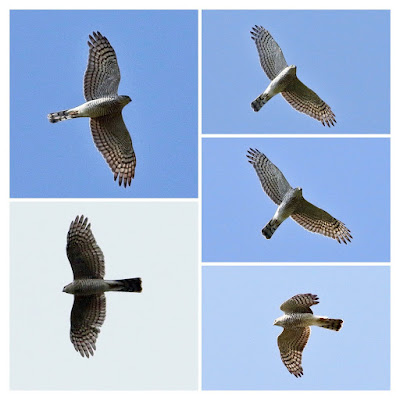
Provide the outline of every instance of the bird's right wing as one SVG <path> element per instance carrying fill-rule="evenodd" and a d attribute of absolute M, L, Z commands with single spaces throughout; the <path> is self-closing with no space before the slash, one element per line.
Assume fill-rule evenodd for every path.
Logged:
<path fill-rule="evenodd" d="M 74 346 L 75 350 L 79 352 L 83 357 L 85 356 L 89 358 L 89 355 L 94 355 L 95 345 L 101 327 L 104 322 L 106 314 L 106 298 L 104 294 L 97 295 L 79 296 L 75 295 L 73 307 L 71 313 L 71 320 L 70 339 Z"/>
<path fill-rule="evenodd" d="M 287 314 L 294 313 L 311 313 L 312 315 L 312 310 L 309 308 L 312 306 L 319 303 L 317 295 L 314 295 L 310 293 L 305 294 L 299 294 L 292 297 L 283 303 L 280 307 L 281 310 Z"/>
<path fill-rule="evenodd" d="M 290 105 L 299 112 L 304 113 L 321 122 L 325 127 L 325 123 L 329 127 L 334 125 L 336 123 L 335 116 L 329 105 L 324 102 L 317 94 L 305 85 L 296 77 L 281 94 Z"/>
<path fill-rule="evenodd" d="M 135 175 L 136 159 L 130 135 L 123 120 L 121 111 L 97 118 L 91 118 L 90 121 L 91 132 L 96 146 L 103 156 L 114 174 L 114 180 L 118 180 L 120 186 L 123 181 L 124 186 L 131 185 L 131 182 Z"/>
<path fill-rule="evenodd" d="M 266 193 L 275 203 L 280 205 L 286 193 L 292 188 L 280 170 L 262 153 L 258 150 L 249 148 L 247 156 L 249 158 L 248 162 L 252 164 L 259 178 L 262 187 Z"/>
<path fill-rule="evenodd" d="M 91 226 L 87 218 L 83 216 L 77 216 L 75 220 L 71 222 L 70 228 L 67 237 L 67 255 L 73 271 L 74 279 L 91 278 L 95 278 L 99 279 L 104 277 L 105 272 L 105 268 L 103 252 L 97 244 L 91 230 Z"/>
<path fill-rule="evenodd" d="M 295 328 L 291 329 L 285 328 L 282 333 L 278 337 L 278 345 L 280 352 L 281 358 L 284 364 L 287 368 L 289 372 L 297 377 L 303 376 L 303 369 L 301 364 L 302 360 L 302 352 L 306 345 L 311 331 L 309 326 L 302 328 Z"/>
<path fill-rule="evenodd" d="M 288 66 L 281 49 L 268 31 L 262 27 L 256 25 L 251 32 L 252 38 L 255 42 L 258 52 L 261 66 L 268 77 L 271 81 L 284 69 Z"/>
<path fill-rule="evenodd" d="M 120 78 L 120 72 L 115 52 L 106 37 L 102 36 L 99 32 L 93 32 L 93 37 L 89 34 L 90 42 L 88 40 L 89 50 L 89 54 L 88 63 L 84 78 L 84 96 L 87 102 L 88 101 L 102 97 L 113 95 L 117 95 Z"/>

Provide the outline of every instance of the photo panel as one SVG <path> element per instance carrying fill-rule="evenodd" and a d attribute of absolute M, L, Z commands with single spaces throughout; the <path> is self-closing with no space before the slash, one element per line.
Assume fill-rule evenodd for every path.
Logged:
<path fill-rule="evenodd" d="M 306 133 L 385 134 L 390 133 L 390 10 L 204 10 L 202 15 L 202 129 L 205 134 L 266 133 Z M 296 75 L 302 84 L 296 81 L 289 87 L 289 81 L 279 88 L 278 93 L 284 91 L 286 96 L 276 95 L 256 113 L 250 105 L 270 84 L 270 78 L 275 79 L 284 68 L 292 65 L 297 66 Z M 319 116 L 324 114 L 328 109 L 332 109 L 334 126 L 322 125 Z M 308 113 L 311 117 L 294 109 Z M 259 65 L 262 57 L 263 68 Z"/>
<path fill-rule="evenodd" d="M 203 139 L 202 178 L 202 228 L 203 262 L 386 262 L 390 261 L 390 139 L 381 138 L 253 138 Z M 305 200 L 334 219 L 325 223 L 325 215 L 315 217 L 315 212 L 307 210 L 302 213 L 303 219 L 296 222 L 290 217 L 284 220 L 268 240 L 262 231 L 274 216 L 278 208 L 274 195 L 268 196 L 264 191 L 256 171 L 247 156 L 249 149 L 259 149 L 281 172 L 288 185 L 294 188 L 301 188 Z M 341 243 L 325 235 L 336 234 L 338 225 L 344 234 L 338 237 Z M 266 168 L 261 162 L 260 172 Z M 272 181 L 280 176 L 278 172 Z M 310 232 L 318 230 L 321 234 Z M 321 225 L 315 226 L 315 220 Z"/>
<path fill-rule="evenodd" d="M 14 390 L 197 390 L 198 380 L 198 206 L 193 202 L 135 202 L 20 202 L 11 204 L 10 287 L 10 387 Z M 93 356 L 81 357 L 70 341 L 71 326 L 87 326 L 86 321 L 99 321 L 92 315 L 98 315 L 98 311 L 88 312 L 89 307 L 79 303 L 75 308 L 76 299 L 63 288 L 74 280 L 69 259 L 74 262 L 77 279 L 87 279 L 94 285 L 96 275 L 82 278 L 78 269 L 84 259 L 98 259 L 98 250 L 93 256 L 92 247 L 80 235 L 80 253 L 69 239 L 68 259 L 66 254 L 67 238 L 71 223 L 79 215 L 87 216 L 94 239 L 104 255 L 106 280 L 141 278 L 142 293 L 106 292 L 106 319 L 100 328 Z M 84 337 L 84 330 L 73 329 L 75 336 Z M 71 308 L 74 304 L 75 312 L 70 321 Z M 85 257 L 84 251 L 89 252 L 92 256 Z M 89 228 L 80 230 L 87 233 Z"/>
<path fill-rule="evenodd" d="M 198 180 L 198 16 L 197 10 L 133 11 L 90 11 L 86 10 L 32 11 L 10 12 L 10 71 L 10 122 L 10 192 L 12 198 L 113 198 L 117 197 L 160 198 L 197 198 Z M 89 128 L 89 118 L 79 118 L 49 124 L 48 114 L 76 107 L 91 99 L 97 100 L 114 94 L 117 88 L 119 95 L 128 95 L 132 103 L 126 104 L 121 115 L 96 119 Z M 92 64 L 88 65 L 89 46 L 87 42 L 103 44 L 101 36 L 106 38 L 116 54 L 117 66 L 110 52 L 102 53 L 101 57 L 110 58 L 103 64 L 93 66 L 97 58 L 91 55 Z M 129 174 L 130 178 L 135 173 L 129 187 L 129 179 L 118 186 L 119 177 Z M 90 77 L 82 83 L 87 68 Z M 120 84 L 118 88 L 118 65 L 120 73 Z M 107 112 L 116 109 L 111 106 L 107 106 Z M 114 172 L 118 175 L 114 183 Z"/>
<path fill-rule="evenodd" d="M 202 390 L 390 390 L 390 277 L 388 266 L 340 266 L 329 267 L 323 266 L 231 267 L 203 266 L 202 277 Z M 274 326 L 274 321 L 283 315 L 280 305 L 297 294 L 312 294 L 317 296 L 319 303 L 311 307 L 314 315 L 343 320 L 340 330 L 336 331 L 311 325 L 311 334 L 302 354 L 303 375 L 297 378 L 288 371 L 281 359 L 276 337 L 282 333 L 282 326 Z"/>

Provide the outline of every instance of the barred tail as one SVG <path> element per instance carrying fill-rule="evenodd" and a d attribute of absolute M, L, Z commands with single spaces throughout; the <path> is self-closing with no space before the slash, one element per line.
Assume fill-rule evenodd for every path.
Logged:
<path fill-rule="evenodd" d="M 134 292 L 142 292 L 142 282 L 141 278 L 130 278 L 132 279 L 128 279 L 118 280 L 112 281 L 111 287 L 113 291 Z"/>
<path fill-rule="evenodd" d="M 270 100 L 270 98 L 267 94 L 263 93 L 255 99 L 251 104 L 252 109 L 256 112 L 258 112 L 263 106 L 265 104 Z"/>
<path fill-rule="evenodd" d="M 48 118 L 49 122 L 54 123 L 64 120 L 70 119 L 78 117 L 78 112 L 73 110 L 64 110 L 57 112 L 48 114 Z"/>
<path fill-rule="evenodd" d="M 280 226 L 280 224 L 282 223 L 272 219 L 262 230 L 262 234 L 267 238 L 265 239 L 270 239 L 278 227 Z"/>
<path fill-rule="evenodd" d="M 339 319 L 332 319 L 321 317 L 320 319 L 319 317 L 319 322 L 318 326 L 328 329 L 338 331 L 341 329 L 343 322 L 343 320 Z"/>

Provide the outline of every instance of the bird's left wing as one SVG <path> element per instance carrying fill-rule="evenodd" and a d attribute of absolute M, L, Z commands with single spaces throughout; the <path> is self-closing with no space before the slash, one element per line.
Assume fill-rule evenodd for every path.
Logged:
<path fill-rule="evenodd" d="M 324 102 L 317 94 L 305 85 L 296 77 L 281 94 L 292 107 L 298 111 L 306 114 L 319 121 L 325 126 L 325 124 L 329 127 L 334 125 L 336 123 L 335 116 L 329 105 Z"/>
<path fill-rule="evenodd" d="M 295 213 L 291 215 L 291 218 L 303 227 L 311 232 L 318 233 L 331 238 L 335 239 L 340 243 L 348 244 L 346 243 L 351 241 L 352 237 L 348 228 L 340 221 L 335 218 L 325 211 L 308 202 L 307 200 L 303 199 L 301 205 L 299 205 Z"/>
<path fill-rule="evenodd" d="M 93 138 L 96 146 L 103 156 L 114 174 L 114 180 L 118 180 L 120 186 L 123 181 L 124 186 L 131 185 L 131 182 L 135 175 L 136 159 L 130 135 L 123 120 L 121 112 L 116 112 L 102 117 L 90 119 L 90 125 Z"/>
<path fill-rule="evenodd" d="M 280 309 L 286 313 L 286 314 L 291 313 L 313 313 L 310 307 L 319 303 L 317 296 L 310 293 L 305 294 L 299 294 L 292 297 L 280 305 Z"/>
<path fill-rule="evenodd" d="M 74 279 L 91 278 L 103 278 L 105 273 L 104 254 L 96 242 L 92 232 L 90 223 L 88 223 L 88 219 L 83 216 L 78 216 L 71 223 L 67 237 L 67 255 L 73 271 Z"/>

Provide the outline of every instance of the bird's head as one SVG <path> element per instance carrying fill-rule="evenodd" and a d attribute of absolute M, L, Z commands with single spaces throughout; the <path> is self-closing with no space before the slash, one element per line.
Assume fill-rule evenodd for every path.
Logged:
<path fill-rule="evenodd" d="M 297 187 L 295 190 L 296 195 L 301 196 L 302 196 L 302 189 L 301 187 Z"/>
<path fill-rule="evenodd" d="M 282 317 L 278 317 L 280 318 L 275 319 L 273 325 L 278 326 L 282 326 Z"/>
<path fill-rule="evenodd" d="M 120 98 L 121 103 L 124 105 L 126 105 L 132 101 L 130 97 L 126 95 L 121 95 Z"/>
<path fill-rule="evenodd" d="M 72 283 L 69 284 L 65 286 L 64 285 L 63 292 L 71 294 L 73 294 L 72 287 Z"/>

